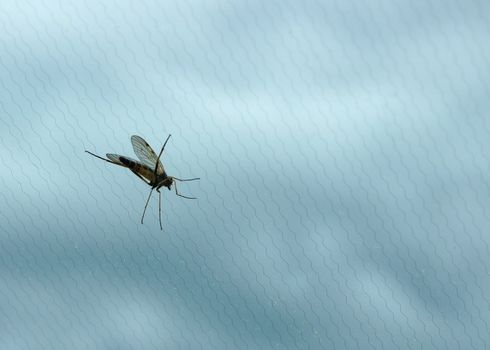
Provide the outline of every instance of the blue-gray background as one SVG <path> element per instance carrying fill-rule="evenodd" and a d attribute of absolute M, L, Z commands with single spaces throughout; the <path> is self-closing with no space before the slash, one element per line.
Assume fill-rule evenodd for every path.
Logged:
<path fill-rule="evenodd" d="M 490 342 L 490 200 L 490 60 L 489 39 L 490 3 L 486 1 L 340 1 L 78 1 L 1 1 L 0 14 L 0 349 L 484 349 Z M 198 197 L 197 201 L 184 200 L 165 190 L 163 198 L 163 231 L 159 231 L 157 196 L 153 197 L 143 226 L 139 220 L 149 188 L 127 170 L 107 164 L 84 153 L 85 149 L 101 154 L 113 152 L 134 157 L 129 136 L 139 134 L 158 150 L 169 133 L 173 134 L 163 158 L 169 175 L 201 178 L 201 182 L 181 183 L 180 192 Z"/>

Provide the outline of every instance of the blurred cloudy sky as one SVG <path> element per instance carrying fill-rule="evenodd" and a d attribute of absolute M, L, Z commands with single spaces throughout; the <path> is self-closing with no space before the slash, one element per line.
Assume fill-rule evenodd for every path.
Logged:
<path fill-rule="evenodd" d="M 490 344 L 490 170 L 490 61 L 489 38 L 490 2 L 481 0 L 269 1 L 136 1 L 1 1 L 0 3 L 0 349 L 484 349 Z M 158 196 L 152 198 L 143 226 L 140 218 L 149 188 L 130 172 L 91 157 L 83 151 L 134 156 L 129 136 L 139 134 L 158 150 L 171 132 L 163 160 L 169 175 L 202 178 L 199 182 L 180 183 L 179 192 L 199 198 L 192 202 L 163 189 L 163 232 L 158 227 Z"/>

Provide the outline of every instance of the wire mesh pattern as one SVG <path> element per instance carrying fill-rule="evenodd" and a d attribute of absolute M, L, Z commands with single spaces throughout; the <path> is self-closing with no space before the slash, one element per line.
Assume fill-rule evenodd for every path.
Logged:
<path fill-rule="evenodd" d="M 490 125 L 488 94 L 490 90 L 489 3 L 482 1 L 251 1 L 49 1 L 1 2 L 0 16 L 0 349 L 485 349 L 490 343 L 489 173 Z M 157 210 L 148 210 L 144 226 L 139 223 L 148 188 L 127 171 L 101 163 L 83 152 L 133 154 L 128 138 L 140 134 L 157 150 L 171 133 L 163 158 L 166 171 L 176 177 L 201 177 L 200 182 L 179 184 L 179 191 L 197 196 L 198 201 L 186 201 L 163 189 L 162 232 L 158 225 Z"/>

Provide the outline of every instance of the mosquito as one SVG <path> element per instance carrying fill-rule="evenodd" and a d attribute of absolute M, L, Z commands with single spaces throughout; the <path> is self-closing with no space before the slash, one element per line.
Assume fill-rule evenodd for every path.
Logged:
<path fill-rule="evenodd" d="M 151 187 L 151 189 L 145 205 L 141 219 L 142 225 L 150 198 L 155 188 L 159 195 L 159 217 L 160 229 L 163 230 L 161 220 L 161 198 L 160 187 L 167 187 L 169 191 L 174 184 L 176 195 L 188 199 L 195 199 L 197 198 L 185 196 L 179 193 L 177 188 L 176 181 L 182 182 L 199 180 L 201 178 L 182 179 L 167 175 L 160 159 L 166 145 L 171 136 L 169 135 L 163 145 L 158 156 L 147 142 L 141 136 L 133 135 L 131 140 L 134 151 L 140 161 L 135 160 L 128 157 L 115 154 L 106 154 L 107 159 L 86 150 L 84 151 L 95 157 L 110 163 L 130 169 L 138 177 Z"/>

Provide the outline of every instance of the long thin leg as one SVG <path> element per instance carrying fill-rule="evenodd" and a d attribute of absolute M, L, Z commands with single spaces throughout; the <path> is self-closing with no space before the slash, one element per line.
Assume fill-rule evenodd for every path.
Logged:
<path fill-rule="evenodd" d="M 151 188 L 151 190 L 145 205 L 143 213 L 141 220 L 141 224 L 143 224 L 143 221 L 147 207 L 151 196 L 152 192 L 154 188 Z"/>
<path fill-rule="evenodd" d="M 171 136 L 171 134 L 170 133 L 163 145 L 159 154 L 157 158 L 157 160 L 155 164 L 154 173 L 154 178 L 156 178 L 156 174 L 159 163 L 159 160 L 168 141 Z"/>
<path fill-rule="evenodd" d="M 85 150 L 86 153 L 88 153 L 93 156 L 104 161 L 114 164 L 122 166 L 124 165 L 120 164 L 119 164 L 110 160 L 99 156 L 89 151 Z"/>
<path fill-rule="evenodd" d="M 159 217 L 160 229 L 163 230 L 161 220 L 161 195 L 160 191 L 157 190 L 157 191 L 159 195 Z"/>
<path fill-rule="evenodd" d="M 114 162 L 108 159 L 106 159 L 97 155 L 92 153 L 93 152 L 85 151 L 86 152 L 90 154 L 95 157 L 110 163 L 113 164 L 121 166 L 127 168 L 125 165 Z M 130 169 L 131 171 L 143 181 L 147 184 L 149 184 L 150 183 L 135 171 L 132 169 Z"/>
<path fill-rule="evenodd" d="M 174 183 L 176 195 L 177 195 L 184 198 L 189 199 L 198 199 L 194 197 L 190 197 L 182 195 L 178 192 L 178 191 L 176 183 Z"/>
<path fill-rule="evenodd" d="M 183 182 L 190 181 L 200 180 L 200 178 L 184 179 L 180 179 L 175 177 L 171 177 L 175 180 Z"/>

